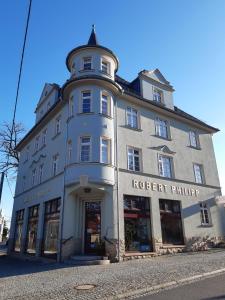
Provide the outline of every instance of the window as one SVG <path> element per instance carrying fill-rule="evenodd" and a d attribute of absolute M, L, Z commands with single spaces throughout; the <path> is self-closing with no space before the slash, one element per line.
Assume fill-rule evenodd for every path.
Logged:
<path fill-rule="evenodd" d="M 25 191 L 26 183 L 26 176 L 23 176 L 22 187 L 22 191 Z"/>
<path fill-rule="evenodd" d="M 194 164 L 194 168 L 195 182 L 197 183 L 201 183 L 201 185 L 204 181 L 203 170 L 203 166 L 199 164 Z"/>
<path fill-rule="evenodd" d="M 89 162 L 90 160 L 91 144 L 91 138 L 89 137 L 81 137 L 80 140 L 80 161 L 83 162 Z"/>
<path fill-rule="evenodd" d="M 25 154 L 25 160 L 26 162 L 29 158 L 29 145 L 26 149 Z"/>
<path fill-rule="evenodd" d="M 134 171 L 140 171 L 140 150 L 134 148 L 130 148 L 129 146 L 128 151 L 128 169 Z"/>
<path fill-rule="evenodd" d="M 155 122 L 156 135 L 160 137 L 167 138 L 168 140 L 169 136 L 169 132 L 168 123 L 166 120 L 163 120 L 159 118 L 157 118 Z"/>
<path fill-rule="evenodd" d="M 37 235 L 38 227 L 38 217 L 39 205 L 37 205 L 29 208 L 28 225 L 27 229 L 26 242 L 26 247 L 25 251 L 26 253 L 34 255 L 36 252 Z"/>
<path fill-rule="evenodd" d="M 24 209 L 23 209 L 16 212 L 16 222 L 15 227 L 14 244 L 14 251 L 16 252 L 20 252 L 22 243 L 22 231 L 23 227 L 24 213 Z"/>
<path fill-rule="evenodd" d="M 72 142 L 70 139 L 68 142 L 68 164 L 71 160 L 72 156 Z"/>
<path fill-rule="evenodd" d="M 74 112 L 74 106 L 73 97 L 70 97 L 69 102 L 69 117 L 72 117 Z"/>
<path fill-rule="evenodd" d="M 101 162 L 104 163 L 109 164 L 111 162 L 110 153 L 110 148 L 111 146 L 110 139 L 105 138 L 101 138 Z"/>
<path fill-rule="evenodd" d="M 35 152 L 38 151 L 39 145 L 39 137 L 40 136 L 36 137 L 35 142 Z"/>
<path fill-rule="evenodd" d="M 91 70 L 92 68 L 92 58 L 90 57 L 84 57 L 83 60 L 83 70 Z"/>
<path fill-rule="evenodd" d="M 199 202 L 200 207 L 200 211 L 201 223 L 203 225 L 210 225 L 209 209 L 208 208 L 206 203 L 205 202 L 201 202 L 200 204 Z"/>
<path fill-rule="evenodd" d="M 53 157 L 53 166 L 52 173 L 53 171 L 53 176 L 57 175 L 58 169 L 58 165 L 59 155 L 58 154 L 54 156 Z"/>
<path fill-rule="evenodd" d="M 43 164 L 39 166 L 39 183 L 42 183 L 43 177 Z"/>
<path fill-rule="evenodd" d="M 47 129 L 45 129 L 42 133 L 42 146 L 46 145 L 46 141 Z"/>
<path fill-rule="evenodd" d="M 36 181 L 36 170 L 35 168 L 32 172 L 32 186 L 34 186 Z"/>
<path fill-rule="evenodd" d="M 189 133 L 190 145 L 191 147 L 198 148 L 199 146 L 199 142 L 198 137 L 195 131 L 190 131 Z"/>
<path fill-rule="evenodd" d="M 110 63 L 107 61 L 103 59 L 102 58 L 101 64 L 101 68 L 102 72 L 106 73 L 107 74 L 111 73 L 110 72 Z"/>
<path fill-rule="evenodd" d="M 55 135 L 59 134 L 61 131 L 61 119 L 59 118 L 57 118 L 55 122 Z"/>
<path fill-rule="evenodd" d="M 159 155 L 158 158 L 159 174 L 160 176 L 165 177 L 172 178 L 172 158 L 167 156 L 161 155 Z"/>
<path fill-rule="evenodd" d="M 82 93 L 82 110 L 81 108 L 82 113 L 87 113 L 91 112 L 91 92 L 89 91 L 85 91 L 83 92 Z"/>
<path fill-rule="evenodd" d="M 110 99 L 109 95 L 105 94 L 107 93 L 102 93 L 101 98 L 101 112 L 102 114 L 107 115 L 109 116 L 110 114 Z"/>
<path fill-rule="evenodd" d="M 133 128 L 138 128 L 138 113 L 136 109 L 129 107 L 127 107 L 127 125 Z"/>
<path fill-rule="evenodd" d="M 159 103 L 162 103 L 163 94 L 162 91 L 158 90 L 159 89 L 154 89 L 153 94 L 153 100 Z"/>

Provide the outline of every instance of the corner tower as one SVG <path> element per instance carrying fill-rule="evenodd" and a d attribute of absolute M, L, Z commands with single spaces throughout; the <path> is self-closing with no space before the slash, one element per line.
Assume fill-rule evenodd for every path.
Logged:
<path fill-rule="evenodd" d="M 71 77 L 76 78 L 88 75 L 95 75 L 100 76 L 114 80 L 115 78 L 115 73 L 117 72 L 119 64 L 118 58 L 116 56 L 111 50 L 99 44 L 95 30 L 94 24 L 92 27 L 92 31 L 87 44 L 79 46 L 71 50 L 67 56 L 66 60 L 66 64 L 68 69 L 71 74 Z"/>

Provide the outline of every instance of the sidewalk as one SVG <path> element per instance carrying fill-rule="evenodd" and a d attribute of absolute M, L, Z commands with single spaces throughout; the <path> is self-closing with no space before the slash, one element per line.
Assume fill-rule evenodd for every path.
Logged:
<path fill-rule="evenodd" d="M 19 300 L 26 299 L 30 299 L 34 300 L 39 299 L 58 299 L 62 300 L 69 299 L 118 299 L 120 294 L 121 296 L 139 289 L 143 291 L 157 285 L 165 284 L 169 282 L 174 282 L 181 281 L 188 277 L 194 276 L 198 279 L 197 275 L 225 268 L 225 250 L 212 250 L 207 252 L 195 253 L 188 253 L 137 260 L 103 266 L 74 267 L 63 264 L 48 264 L 20 261 L 4 256 L 0 257 L 0 299 L 15 299 Z M 75 287 L 84 284 L 91 284 L 95 286 L 92 290 L 77 290 Z"/>

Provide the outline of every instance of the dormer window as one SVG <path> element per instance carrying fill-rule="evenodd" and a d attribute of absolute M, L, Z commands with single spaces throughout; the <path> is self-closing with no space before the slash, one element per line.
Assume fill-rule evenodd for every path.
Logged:
<path fill-rule="evenodd" d="M 83 60 L 83 70 L 91 70 L 92 68 L 92 58 L 90 57 L 84 57 Z"/>
<path fill-rule="evenodd" d="M 103 59 L 102 58 L 101 65 L 101 69 L 103 73 L 110 74 L 110 64 L 107 60 Z"/>
<path fill-rule="evenodd" d="M 155 89 L 153 91 L 153 100 L 157 102 L 158 103 L 162 103 L 163 101 L 163 92 L 161 90 Z"/>

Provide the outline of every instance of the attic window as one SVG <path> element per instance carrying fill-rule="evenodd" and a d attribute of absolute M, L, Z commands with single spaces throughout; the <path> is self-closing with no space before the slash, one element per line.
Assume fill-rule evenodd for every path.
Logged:
<path fill-rule="evenodd" d="M 158 103 L 162 103 L 163 101 L 163 92 L 162 91 L 158 89 L 154 89 L 153 92 L 153 100 L 157 102 Z"/>

